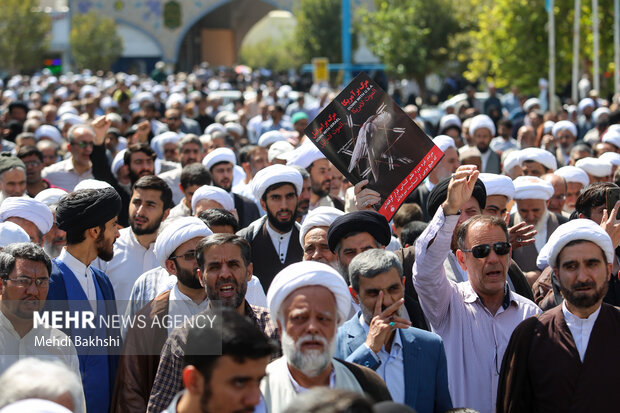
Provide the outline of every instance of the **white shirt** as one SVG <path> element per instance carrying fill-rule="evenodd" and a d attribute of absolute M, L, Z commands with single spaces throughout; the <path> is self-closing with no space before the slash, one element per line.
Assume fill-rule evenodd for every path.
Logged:
<path fill-rule="evenodd" d="M 380 362 L 379 367 L 374 371 L 384 380 L 394 402 L 405 404 L 405 387 L 404 370 L 403 347 L 399 332 L 395 330 L 394 338 L 392 344 L 389 354 L 383 345 L 378 354 L 374 353 L 366 344 L 375 360 Z M 369 326 L 365 321 L 361 313 L 358 319 L 364 330 L 367 336 L 369 332 Z"/>
<path fill-rule="evenodd" d="M 197 304 L 189 297 L 180 291 L 178 287 L 178 283 L 175 283 L 173 287 L 170 291 L 168 309 L 168 315 L 174 318 L 180 316 L 185 316 L 189 318 L 207 309 L 209 301 L 206 297 L 201 303 Z M 169 335 L 175 327 L 174 323 L 169 323 L 168 330 Z"/>
<path fill-rule="evenodd" d="M 96 301 L 96 291 L 93 276 L 94 278 L 92 268 L 88 267 L 68 252 L 65 247 L 61 251 L 57 259 L 65 264 L 73 272 L 89 301 Z"/>
<path fill-rule="evenodd" d="M 268 221 L 266 224 L 267 231 L 272 241 L 275 250 L 282 264 L 285 262 L 289 243 L 292 232 L 292 230 L 285 234 L 281 234 L 271 228 L 271 227 Z"/>
<path fill-rule="evenodd" d="M 163 172 L 157 176 L 163 179 L 168 185 L 172 189 L 173 198 L 173 202 L 178 205 L 184 197 L 184 195 L 179 186 L 182 168 L 177 168 L 169 171 Z"/>
<path fill-rule="evenodd" d="M 583 362 L 592 330 L 600 312 L 601 306 L 587 318 L 581 318 L 571 313 L 566 306 L 566 301 L 564 300 L 562 304 L 562 310 L 567 325 L 572 335 L 581 360 Z"/>
<path fill-rule="evenodd" d="M 184 217 L 191 216 L 191 209 L 187 206 L 185 204 L 183 200 L 181 200 L 177 205 L 170 209 L 169 218 L 174 217 Z"/>
<path fill-rule="evenodd" d="M 129 300 L 133 286 L 138 277 L 149 270 L 160 266 L 154 254 L 154 242 L 150 244 L 148 249 L 144 248 L 138 241 L 130 226 L 119 231 L 120 237 L 115 241 L 113 249 L 114 253 L 113 259 L 107 262 L 97 258 L 91 265 L 102 270 L 109 278 L 114 290 L 117 302 Z M 123 303 L 117 307 L 120 314 L 126 310 Z"/>
<path fill-rule="evenodd" d="M 80 181 L 87 179 L 93 179 L 92 170 L 90 169 L 79 175 L 75 170 L 71 158 L 69 158 L 46 167 L 41 171 L 41 176 L 49 181 L 53 185 L 57 186 L 71 192 Z"/>

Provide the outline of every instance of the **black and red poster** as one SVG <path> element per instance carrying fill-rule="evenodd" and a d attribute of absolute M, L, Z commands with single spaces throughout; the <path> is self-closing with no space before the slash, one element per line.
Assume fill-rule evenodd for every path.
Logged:
<path fill-rule="evenodd" d="M 378 211 L 390 220 L 408 195 L 418 186 L 442 158 L 443 153 L 432 141 L 375 82 L 362 72 L 313 120 L 305 130 L 307 136 L 343 174 L 353 185 L 364 179 L 369 179 L 368 187 L 378 192 L 381 196 L 381 204 Z"/>

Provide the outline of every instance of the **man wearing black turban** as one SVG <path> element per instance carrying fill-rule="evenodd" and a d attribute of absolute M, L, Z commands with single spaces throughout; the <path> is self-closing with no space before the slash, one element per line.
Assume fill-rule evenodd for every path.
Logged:
<path fill-rule="evenodd" d="M 62 198 L 56 210 L 56 223 L 59 229 L 66 231 L 67 245 L 53 262 L 47 301 L 49 309 L 92 313 L 92 309 L 96 307 L 95 329 L 80 324 L 77 329 L 69 328 L 62 330 L 76 341 L 78 339 L 95 339 L 118 338 L 118 342 L 107 342 L 112 345 L 90 345 L 85 348 L 77 347 L 87 410 L 90 413 L 104 413 L 108 412 L 118 361 L 118 352 L 114 353 L 120 346 L 120 331 L 111 324 L 109 328 L 98 320 L 109 319 L 117 313 L 113 288 L 106 274 L 89 264 L 98 257 L 107 261 L 113 257 L 113 245 L 119 234 L 117 227 L 117 219 L 121 206 L 121 198 L 113 187 L 97 190 L 90 189 L 73 192 Z M 87 299 L 90 303 L 82 304 Z M 82 320 L 83 315 L 77 319 Z"/>

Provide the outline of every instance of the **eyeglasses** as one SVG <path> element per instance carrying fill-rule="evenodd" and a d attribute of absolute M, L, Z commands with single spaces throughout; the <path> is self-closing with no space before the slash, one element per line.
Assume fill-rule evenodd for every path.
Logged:
<path fill-rule="evenodd" d="M 26 167 L 37 167 L 41 165 L 42 163 L 39 161 L 26 161 L 24 163 Z"/>
<path fill-rule="evenodd" d="M 14 283 L 21 288 L 28 288 L 32 285 L 33 281 L 37 287 L 49 287 L 50 278 L 40 278 L 34 279 L 26 277 L 19 277 L 21 278 L 11 279 L 9 278 L 5 281 L 10 281 Z"/>
<path fill-rule="evenodd" d="M 167 117 L 166 120 L 173 121 L 177 121 L 181 119 L 178 117 Z"/>
<path fill-rule="evenodd" d="M 176 256 L 170 256 L 169 259 L 173 260 L 181 257 L 186 261 L 191 261 L 195 259 L 196 255 L 196 251 L 195 250 L 191 250 L 183 254 Z"/>
<path fill-rule="evenodd" d="M 508 242 L 497 242 L 492 245 L 486 244 L 481 244 L 473 247 L 469 250 L 461 250 L 464 252 L 472 252 L 472 255 L 476 258 L 485 258 L 490 254 L 491 246 L 497 255 L 505 255 L 509 253 L 512 245 Z"/>
<path fill-rule="evenodd" d="M 82 142 L 72 143 L 73 145 L 77 145 L 80 149 L 84 149 L 87 147 L 94 147 L 94 143 L 93 142 L 89 142 L 81 141 Z"/>

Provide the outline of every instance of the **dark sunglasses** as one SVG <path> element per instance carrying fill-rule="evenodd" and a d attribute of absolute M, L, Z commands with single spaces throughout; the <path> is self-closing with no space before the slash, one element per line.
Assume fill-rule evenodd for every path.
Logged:
<path fill-rule="evenodd" d="M 501 256 L 509 253 L 512 245 L 508 242 L 497 242 L 492 245 L 486 244 L 481 244 L 473 247 L 469 250 L 461 250 L 464 252 L 472 252 L 472 255 L 476 258 L 483 258 L 487 257 L 490 253 L 492 247 L 496 254 Z"/>

